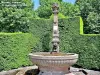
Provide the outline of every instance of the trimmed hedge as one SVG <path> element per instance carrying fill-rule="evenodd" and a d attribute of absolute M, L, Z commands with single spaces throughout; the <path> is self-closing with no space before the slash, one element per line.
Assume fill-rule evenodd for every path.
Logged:
<path fill-rule="evenodd" d="M 48 19 L 31 19 L 31 21 L 30 19 L 31 23 L 29 27 L 29 32 L 33 34 L 35 36 L 39 37 L 40 39 L 39 45 L 38 43 L 36 47 L 35 45 L 33 52 L 47 51 L 51 50 L 50 49 L 50 48 L 49 44 L 51 39 L 49 38 L 51 38 L 52 28 L 52 22 L 54 22 Z"/>
<path fill-rule="evenodd" d="M 17 68 L 23 66 L 31 65 L 31 63 L 28 57 L 28 55 L 31 51 L 32 53 L 32 49 L 36 44 L 39 39 L 35 37 L 32 36 L 34 35 L 27 33 L 0 33 L 0 70 L 7 70 Z"/>
<path fill-rule="evenodd" d="M 79 17 L 75 17 L 73 18 L 69 18 L 59 19 L 59 23 L 60 37 L 60 51 L 64 52 L 68 52 L 77 53 L 79 54 L 79 59 L 77 63 L 77 65 L 84 67 L 82 68 L 95 69 L 100 69 L 100 62 L 99 64 L 100 60 L 99 61 L 100 57 L 100 36 L 94 35 L 83 35 L 83 29 L 82 25 L 83 23 L 81 18 Z M 52 35 L 52 30 L 53 20 L 47 19 L 49 20 L 41 19 L 31 19 L 32 23 L 30 26 L 30 30 L 29 31 L 35 35 L 36 35 L 41 38 L 39 45 L 38 43 L 36 47 L 35 47 L 33 51 L 47 51 L 51 50 L 50 47 Z"/>

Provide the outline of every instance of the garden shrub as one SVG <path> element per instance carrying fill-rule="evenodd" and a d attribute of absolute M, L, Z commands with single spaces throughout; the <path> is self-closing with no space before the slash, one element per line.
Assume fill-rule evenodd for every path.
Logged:
<path fill-rule="evenodd" d="M 32 49 L 36 44 L 39 39 L 35 37 L 32 36 L 32 34 L 26 33 L 0 33 L 0 71 L 3 70 L 8 70 L 16 68 L 23 66 L 31 65 L 31 63 L 28 57 L 28 54 L 33 51 L 32 50 Z"/>
<path fill-rule="evenodd" d="M 59 23 L 60 37 L 60 51 L 65 52 L 77 53 L 79 54 L 79 58 L 77 63 L 75 64 L 78 65 L 84 68 L 91 69 L 100 69 L 100 62 L 99 64 L 100 60 L 99 61 L 100 57 L 100 43 L 99 39 L 100 41 L 100 36 L 95 34 L 93 35 L 89 35 L 83 34 L 83 25 L 82 25 L 83 23 L 81 18 L 79 17 L 75 17 L 73 18 L 69 18 L 59 19 Z M 31 21 L 32 21 L 30 25 L 29 30 L 32 34 L 37 35 L 39 38 L 40 36 L 40 43 L 37 44 L 37 46 L 35 46 L 33 52 L 36 51 L 45 51 L 43 50 L 47 51 L 51 50 L 50 47 L 51 43 L 52 33 L 53 20 L 49 19 L 45 20 L 47 19 L 31 19 Z M 49 39 L 48 41 L 46 40 Z"/>

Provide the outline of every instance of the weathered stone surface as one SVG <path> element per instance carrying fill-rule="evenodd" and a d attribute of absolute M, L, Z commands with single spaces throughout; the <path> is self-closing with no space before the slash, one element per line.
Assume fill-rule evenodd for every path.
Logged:
<path fill-rule="evenodd" d="M 0 75 L 24 75 L 26 72 L 30 70 L 35 70 L 31 72 L 36 73 L 38 68 L 37 66 L 31 66 L 29 67 L 25 67 L 12 70 L 6 71 L 4 71 L 0 72 Z M 34 75 L 34 74 L 33 73 L 33 75 Z"/>
<path fill-rule="evenodd" d="M 6 71 L 0 72 L 0 75 L 16 75 L 20 70 L 19 69 L 15 69 L 15 70 Z"/>
<path fill-rule="evenodd" d="M 79 73 L 80 68 L 74 68 L 72 67 L 70 68 L 71 72 L 72 72 L 76 75 L 86 75 L 84 73 L 80 72 Z M 84 69 L 82 69 L 88 73 L 87 75 L 100 75 L 100 71 L 96 71 Z"/>
<path fill-rule="evenodd" d="M 29 67 L 21 68 L 20 71 L 15 75 L 36 75 L 38 72 L 38 67 L 36 66 L 33 66 Z"/>

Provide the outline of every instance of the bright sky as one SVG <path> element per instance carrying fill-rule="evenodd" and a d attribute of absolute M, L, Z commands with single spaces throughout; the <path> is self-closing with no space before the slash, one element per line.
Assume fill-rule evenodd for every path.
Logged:
<path fill-rule="evenodd" d="M 35 4 L 34 3 L 34 8 L 37 9 L 39 5 L 39 0 L 33 0 Z M 75 0 L 62 0 L 65 2 L 69 2 L 73 4 L 75 3 Z"/>

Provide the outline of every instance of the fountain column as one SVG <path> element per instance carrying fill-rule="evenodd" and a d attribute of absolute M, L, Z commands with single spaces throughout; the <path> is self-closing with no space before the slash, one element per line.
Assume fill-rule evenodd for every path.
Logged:
<path fill-rule="evenodd" d="M 57 3 L 54 3 L 52 7 L 53 12 L 54 16 L 53 29 L 53 33 L 52 46 L 52 52 L 57 52 L 58 54 L 59 50 L 59 35 L 58 22 L 58 11 L 59 7 Z"/>

